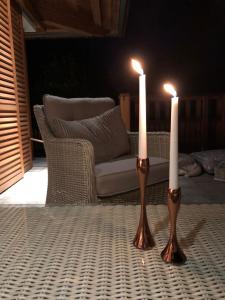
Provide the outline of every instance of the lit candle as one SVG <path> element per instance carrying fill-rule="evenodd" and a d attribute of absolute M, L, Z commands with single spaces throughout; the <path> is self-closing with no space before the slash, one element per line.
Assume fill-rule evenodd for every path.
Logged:
<path fill-rule="evenodd" d="M 169 174 L 169 188 L 173 190 L 178 188 L 178 99 L 177 94 L 175 89 L 172 84 L 166 83 L 168 84 L 164 84 L 164 88 L 166 92 L 167 92 L 173 96 L 171 99 L 171 120 L 170 139 L 170 153 Z"/>
<path fill-rule="evenodd" d="M 147 142 L 146 121 L 146 77 L 143 71 L 141 64 L 136 60 L 132 59 L 131 61 L 133 69 L 140 75 L 139 78 L 139 138 L 138 157 L 141 159 L 146 159 L 147 157 Z"/>

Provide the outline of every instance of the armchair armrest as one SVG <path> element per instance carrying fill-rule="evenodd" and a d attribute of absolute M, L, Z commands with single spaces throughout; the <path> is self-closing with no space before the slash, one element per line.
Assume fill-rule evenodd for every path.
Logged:
<path fill-rule="evenodd" d="M 96 197 L 95 180 L 95 173 L 94 169 L 95 163 L 93 146 L 89 141 L 80 139 L 56 138 L 45 139 L 44 142 L 47 156 L 48 166 L 48 187 L 46 204 L 49 205 L 54 204 L 61 205 L 70 203 L 73 204 L 86 204 L 95 201 Z"/>
<path fill-rule="evenodd" d="M 148 155 L 151 156 L 155 156 L 164 158 L 169 159 L 169 144 L 170 136 L 169 132 L 148 132 L 147 135 L 147 139 Z M 138 154 L 138 132 L 128 132 L 131 149 L 131 154 Z"/>

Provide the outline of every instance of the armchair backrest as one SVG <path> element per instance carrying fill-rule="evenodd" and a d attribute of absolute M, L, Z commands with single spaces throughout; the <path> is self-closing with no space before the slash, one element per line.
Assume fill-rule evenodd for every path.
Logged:
<path fill-rule="evenodd" d="M 115 106 L 114 100 L 110 98 L 104 97 L 106 98 L 68 98 L 70 99 L 49 95 L 44 95 L 43 99 L 44 109 L 46 116 L 47 120 L 49 121 L 54 118 L 58 118 L 69 121 L 74 120 L 80 120 L 90 118 L 103 113 L 108 110 Z"/>
<path fill-rule="evenodd" d="M 54 137 L 48 125 L 51 119 L 58 118 L 65 120 L 79 120 L 93 117 L 97 115 L 101 114 L 115 106 L 114 100 L 110 98 L 106 97 L 102 98 L 64 98 L 51 95 L 44 95 L 43 100 L 43 105 L 34 105 L 34 112 L 38 125 L 42 138 L 44 141 L 49 138 Z"/>

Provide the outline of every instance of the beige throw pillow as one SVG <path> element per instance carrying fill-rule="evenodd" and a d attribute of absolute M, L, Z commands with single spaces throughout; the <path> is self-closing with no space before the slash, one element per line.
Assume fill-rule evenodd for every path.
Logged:
<path fill-rule="evenodd" d="M 122 155 L 129 153 L 130 148 L 129 144 L 128 135 L 120 114 L 120 107 L 118 106 L 109 110 L 102 114 L 95 117 L 78 121 L 67 121 L 60 119 L 52 119 L 50 126 L 55 136 L 61 138 L 76 138 L 89 140 L 92 144 L 94 148 L 95 156 L 95 160 L 97 163 L 107 161 Z"/>

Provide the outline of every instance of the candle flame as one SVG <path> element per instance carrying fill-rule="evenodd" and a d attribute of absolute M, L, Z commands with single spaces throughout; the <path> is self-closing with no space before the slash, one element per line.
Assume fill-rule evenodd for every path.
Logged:
<path fill-rule="evenodd" d="M 142 265 L 145 265 L 145 262 L 143 258 L 142 259 Z"/>
<path fill-rule="evenodd" d="M 140 62 L 134 59 L 131 59 L 131 63 L 134 70 L 141 75 L 145 74 L 144 73 Z"/>
<path fill-rule="evenodd" d="M 169 83 L 165 83 L 167 84 L 164 84 L 164 90 L 170 94 L 174 97 L 178 96 L 177 95 L 177 93 L 173 85 Z"/>

